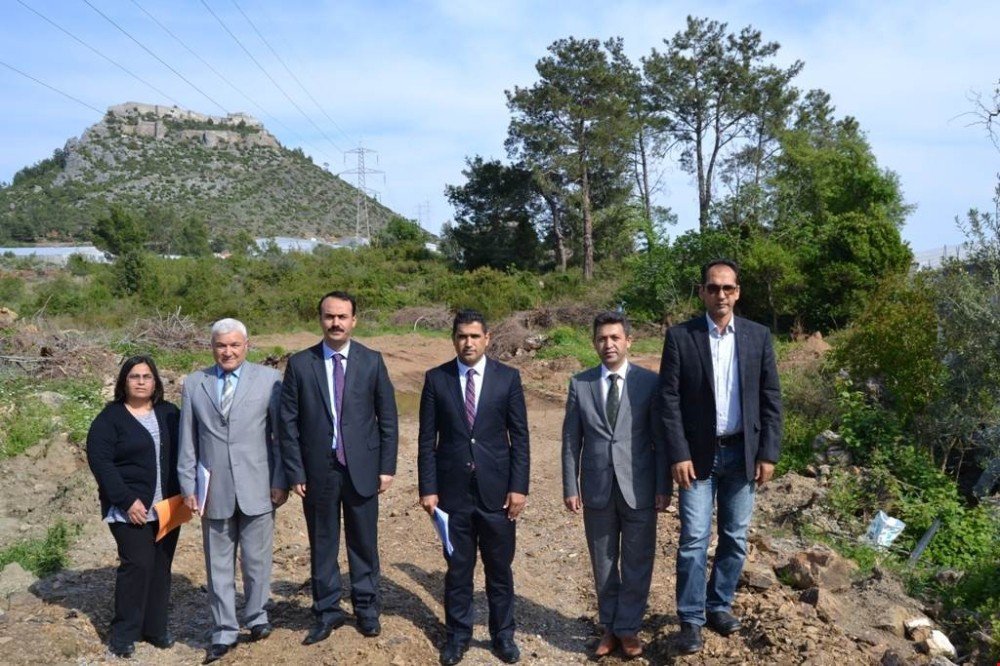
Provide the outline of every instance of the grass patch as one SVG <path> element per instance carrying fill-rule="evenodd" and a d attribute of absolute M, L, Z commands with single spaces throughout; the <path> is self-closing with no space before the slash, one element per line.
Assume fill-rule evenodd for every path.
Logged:
<path fill-rule="evenodd" d="M 65 567 L 68 562 L 68 552 L 72 539 L 81 532 L 79 527 L 70 528 L 64 521 L 60 520 L 53 526 L 49 528 L 44 538 L 24 541 L 9 547 L 0 552 L 0 569 L 12 562 L 16 562 L 23 568 L 41 578 L 56 572 Z"/>
<path fill-rule="evenodd" d="M 44 404 L 17 391 L 16 385 L 6 384 L 0 387 L 0 458 L 12 457 L 21 453 L 52 433 L 54 429 L 53 411 Z"/>

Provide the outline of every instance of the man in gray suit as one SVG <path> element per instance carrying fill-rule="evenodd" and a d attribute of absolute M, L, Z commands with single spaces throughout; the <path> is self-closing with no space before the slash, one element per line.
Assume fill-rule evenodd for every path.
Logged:
<path fill-rule="evenodd" d="M 214 627 L 204 663 L 217 661 L 236 645 L 239 629 L 235 606 L 235 567 L 237 543 L 240 549 L 245 601 L 243 620 L 254 642 L 268 637 L 273 630 L 264 607 L 269 597 L 273 539 L 274 509 L 286 501 L 288 493 L 277 437 L 281 376 L 276 370 L 245 361 L 249 344 L 246 326 L 234 319 L 223 319 L 212 325 L 211 340 L 215 365 L 190 373 L 183 384 L 178 466 L 179 478 L 185 505 L 197 512 L 197 467 L 199 463 L 210 471 L 208 493 L 202 517 L 203 536 L 210 604 Z"/>
<path fill-rule="evenodd" d="M 627 357 L 632 341 L 630 323 L 622 313 L 604 312 L 596 316 L 593 326 L 593 343 L 602 363 L 571 378 L 563 428 L 563 479 L 565 508 L 574 513 L 583 512 L 584 525 L 598 596 L 599 619 L 604 633 L 594 653 L 597 658 L 611 653 L 619 643 L 626 658 L 641 656 L 643 649 L 638 633 L 646 607 L 652 574 L 656 535 L 656 513 L 669 507 L 671 491 L 659 419 L 655 413 L 658 379 L 656 373 L 629 363 Z"/>

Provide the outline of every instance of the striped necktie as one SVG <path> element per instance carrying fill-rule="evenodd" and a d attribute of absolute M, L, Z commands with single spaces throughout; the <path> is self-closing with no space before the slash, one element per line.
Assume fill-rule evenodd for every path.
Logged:
<path fill-rule="evenodd" d="M 235 389 L 235 385 L 232 373 L 225 373 L 224 382 L 220 403 L 220 410 L 224 418 L 228 418 L 232 406 Z"/>
<path fill-rule="evenodd" d="M 465 406 L 465 415 L 468 426 L 471 432 L 474 425 L 476 413 L 475 390 L 475 381 L 474 377 L 477 372 L 473 369 L 469 369 L 466 375 Z"/>

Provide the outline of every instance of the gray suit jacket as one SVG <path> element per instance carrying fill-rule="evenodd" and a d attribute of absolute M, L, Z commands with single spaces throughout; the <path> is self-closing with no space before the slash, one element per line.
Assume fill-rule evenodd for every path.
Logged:
<path fill-rule="evenodd" d="M 564 497 L 580 496 L 585 507 L 604 508 L 611 499 L 612 477 L 616 478 L 626 503 L 635 510 L 653 507 L 655 495 L 669 495 L 672 491 L 659 419 L 656 413 L 658 380 L 657 374 L 631 363 L 626 376 L 616 425 L 613 431 L 607 419 L 602 395 L 600 366 L 589 369 L 571 378 L 564 419 L 562 452 Z"/>
<path fill-rule="evenodd" d="M 186 496 L 196 493 L 196 466 L 199 459 L 211 472 L 205 516 L 210 519 L 223 519 L 233 517 L 237 505 L 245 515 L 259 515 L 273 511 L 270 493 L 271 488 L 287 489 L 277 436 L 278 414 L 282 377 L 276 370 L 245 361 L 235 392 L 228 420 L 223 419 L 218 402 L 217 376 L 214 366 L 192 372 L 185 378 L 183 387 L 179 443 L 178 469 L 181 491 Z"/>

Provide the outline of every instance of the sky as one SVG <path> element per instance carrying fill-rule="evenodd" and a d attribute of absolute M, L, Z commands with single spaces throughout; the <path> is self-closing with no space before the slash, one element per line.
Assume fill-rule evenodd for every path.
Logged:
<path fill-rule="evenodd" d="M 366 149 L 367 184 L 384 204 L 435 232 L 453 215 L 443 189 L 462 183 L 466 157 L 506 158 L 503 143 L 510 118 L 504 91 L 536 83 L 535 64 L 556 39 L 623 37 L 628 55 L 636 62 L 684 27 L 688 13 L 726 23 L 734 32 L 750 24 L 781 45 L 776 61 L 783 66 L 800 59 L 806 66 L 793 83 L 802 90 L 821 88 L 830 93 L 838 114 L 857 117 L 881 166 L 898 174 L 906 201 L 915 206 L 902 232 L 916 252 L 963 241 L 955 220 L 973 207 L 989 211 L 1000 164 L 1000 153 L 970 115 L 977 92 L 988 100 L 1000 76 L 996 28 L 1000 23 L 1000 3 L 979 0 L 963 2 L 777 0 L 756 2 L 641 0 L 508 1 L 290 0 L 0 0 L 0 181 L 9 182 L 19 169 L 45 158 L 100 119 L 107 107 L 128 101 L 169 104 L 217 115 L 243 110 L 260 119 L 285 147 L 300 148 L 318 164 L 354 183 L 358 148 Z M 697 226 L 697 193 L 693 180 L 672 161 L 665 162 L 657 204 L 671 207 L 680 217 L 672 235 Z"/>

